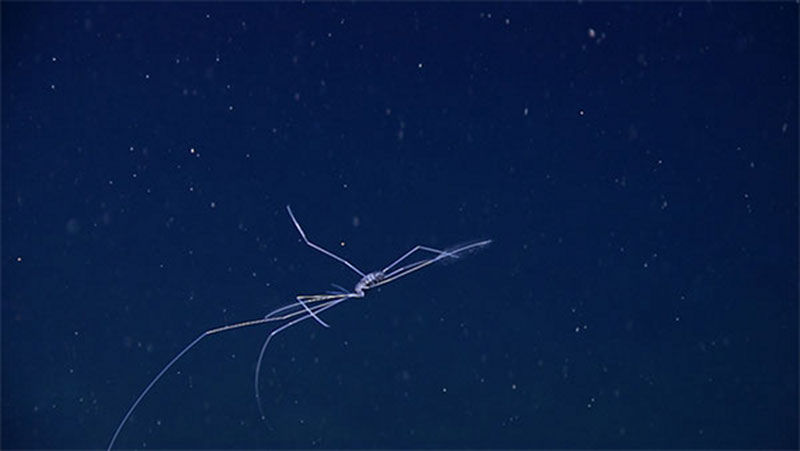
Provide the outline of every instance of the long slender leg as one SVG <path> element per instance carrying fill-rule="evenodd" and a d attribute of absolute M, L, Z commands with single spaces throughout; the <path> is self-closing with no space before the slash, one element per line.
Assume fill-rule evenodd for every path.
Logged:
<path fill-rule="evenodd" d="M 370 289 L 386 284 L 439 261 L 444 258 L 451 257 L 459 258 L 460 254 L 473 249 L 483 247 L 492 243 L 491 239 L 469 244 L 453 249 L 441 252 L 440 254 L 433 258 L 417 261 L 394 270 L 390 272 L 385 272 L 384 279 L 370 286 Z"/>
<path fill-rule="evenodd" d="M 324 294 L 310 295 L 301 295 L 295 296 L 302 300 L 307 304 L 315 303 L 325 301 L 338 300 L 342 298 L 361 297 L 354 293 L 345 292 L 345 293 Z"/>
<path fill-rule="evenodd" d="M 278 308 L 265 315 L 264 319 L 269 319 L 275 317 L 277 317 L 279 313 L 282 313 L 288 310 L 289 310 L 297 308 L 297 303 L 292 303 Z"/>
<path fill-rule="evenodd" d="M 256 366 L 254 378 L 254 384 L 255 396 L 262 421 L 266 419 L 261 401 L 259 388 L 260 370 L 265 352 L 270 342 L 274 336 L 286 329 L 298 323 L 311 317 L 311 315 L 307 314 L 295 319 L 271 332 L 266 339 L 260 351 Z M 345 296 L 344 298 L 319 305 L 314 308 L 314 313 L 320 313 L 350 298 Z"/>
<path fill-rule="evenodd" d="M 331 292 L 330 294 L 350 294 L 350 291 L 340 285 L 334 283 L 330 284 L 339 291 L 335 292 Z"/>
<path fill-rule="evenodd" d="M 210 331 L 206 331 L 199 336 L 188 345 L 165 366 L 147 386 L 141 393 L 126 413 L 116 430 L 107 448 L 108 451 L 112 449 L 117 438 L 132 413 L 150 390 L 156 383 L 180 358 L 200 341 L 208 335 Z"/>
<path fill-rule="evenodd" d="M 264 320 L 271 320 L 288 319 L 302 313 L 298 308 L 299 303 L 295 302 L 295 303 L 288 304 L 278 308 L 265 315 Z M 329 301 L 341 298 L 347 293 L 334 293 L 336 294 L 316 295 L 302 295 L 298 296 L 306 305 L 323 301 Z M 289 313 L 284 313 L 292 309 L 296 310 Z"/>
<path fill-rule="evenodd" d="M 327 328 L 331 327 L 330 326 L 322 320 L 305 304 L 301 298 L 297 297 L 297 301 L 305 310 L 310 315 L 321 325 Z"/>
<path fill-rule="evenodd" d="M 304 311 L 298 310 L 281 315 L 277 315 L 297 307 L 296 302 L 274 310 L 263 318 L 236 323 L 207 330 L 200 335 L 178 353 L 150 382 L 137 398 L 128 410 L 118 426 L 108 446 L 108 451 L 112 449 L 120 433 L 132 414 L 143 399 L 155 385 L 174 364 L 205 337 L 219 333 L 241 328 L 294 318 L 296 318 L 280 328 L 283 329 L 304 319 L 311 317 L 307 314 L 297 318 Z M 315 305 L 312 309 L 316 314 L 351 297 L 343 295 L 333 296 L 317 295 L 319 296 L 309 296 L 309 302 L 327 301 Z"/>
<path fill-rule="evenodd" d="M 385 275 L 385 278 L 369 287 L 371 289 L 387 284 L 418 270 L 437 262 L 440 258 L 437 257 L 415 262 L 397 269 Z"/>
<path fill-rule="evenodd" d="M 366 274 L 357 268 L 347 260 L 315 244 L 308 240 L 305 233 L 298 222 L 294 216 L 292 211 L 289 205 L 286 206 L 287 210 L 296 228 L 300 234 L 305 243 L 314 249 L 342 263 L 357 273 L 363 278 Z"/>
<path fill-rule="evenodd" d="M 417 245 L 395 261 L 391 264 L 382 270 L 383 274 L 387 272 L 393 267 L 416 252 L 422 250 L 438 254 L 438 256 L 449 256 L 453 255 L 446 251 L 441 250 L 421 245 Z"/>

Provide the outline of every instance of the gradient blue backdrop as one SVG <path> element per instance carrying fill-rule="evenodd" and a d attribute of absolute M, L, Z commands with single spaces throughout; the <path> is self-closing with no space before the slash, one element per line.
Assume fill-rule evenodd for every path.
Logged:
<path fill-rule="evenodd" d="M 798 444 L 798 195 L 798 4 L 354 4 L 66 4 L 2 3 L 2 448 L 104 447 L 135 396 L 167 361 L 204 329 L 262 316 L 300 293 L 323 293 L 332 283 L 353 286 L 356 275 L 301 244 L 284 208 L 289 202 L 311 237 L 367 270 L 380 268 L 417 243 L 444 247 L 473 239 L 494 238 L 492 247 L 454 265 L 438 265 L 324 314 L 329 330 L 310 320 L 280 335 L 266 355 L 261 383 L 269 423 L 260 422 L 253 394 L 253 369 L 268 326 L 213 336 L 192 351 L 150 393 L 121 434 L 117 446 L 162 448 L 365 447 L 797 448 Z"/>

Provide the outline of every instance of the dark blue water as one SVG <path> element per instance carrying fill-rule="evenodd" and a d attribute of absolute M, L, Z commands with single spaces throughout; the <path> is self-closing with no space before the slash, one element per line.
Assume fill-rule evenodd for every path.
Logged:
<path fill-rule="evenodd" d="M 435 265 L 322 314 L 330 329 L 308 320 L 278 335 L 266 354 L 260 382 L 268 422 L 259 420 L 252 375 L 261 344 L 272 327 L 257 327 L 209 337 L 184 357 L 147 396 L 119 436 L 118 448 L 431 447 L 797 448 L 798 444 L 798 6 L 790 3 L 748 4 L 109 4 L 2 4 L 2 448 L 104 448 L 136 395 L 175 354 L 206 329 L 260 317 L 300 295 L 326 292 L 332 283 L 353 287 L 359 275 L 302 244 L 284 208 L 289 203 L 311 238 L 367 271 L 383 267 L 416 244 L 440 247 L 491 237 L 492 246 L 453 265 Z"/>

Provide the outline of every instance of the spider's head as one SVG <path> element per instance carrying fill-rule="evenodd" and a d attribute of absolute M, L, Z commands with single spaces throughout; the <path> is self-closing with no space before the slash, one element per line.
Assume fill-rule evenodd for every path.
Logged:
<path fill-rule="evenodd" d="M 364 290 L 371 288 L 380 282 L 385 278 L 385 274 L 381 271 L 377 271 L 365 275 L 356 285 L 354 291 L 359 297 L 364 297 Z"/>

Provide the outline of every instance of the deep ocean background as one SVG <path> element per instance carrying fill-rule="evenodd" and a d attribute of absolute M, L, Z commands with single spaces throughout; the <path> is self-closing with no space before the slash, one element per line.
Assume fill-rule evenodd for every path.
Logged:
<path fill-rule="evenodd" d="M 299 295 L 325 292 L 333 282 L 352 288 L 359 276 L 302 244 L 284 209 L 289 203 L 311 239 L 368 270 L 381 268 L 417 243 L 442 248 L 474 239 L 493 238 L 492 246 L 455 264 L 431 267 L 323 314 L 331 329 L 308 320 L 278 335 L 265 357 L 260 384 L 269 421 L 261 422 L 253 395 L 253 371 L 260 346 L 271 327 L 259 327 L 207 337 L 148 394 L 118 438 L 118 448 L 432 447 L 507 448 L 798 448 L 798 5 L 794 3 L 553 3 L 226 4 L 204 3 L 2 3 L 2 448 L 103 448 L 139 391 L 175 354 L 205 329 L 259 317 Z"/>

